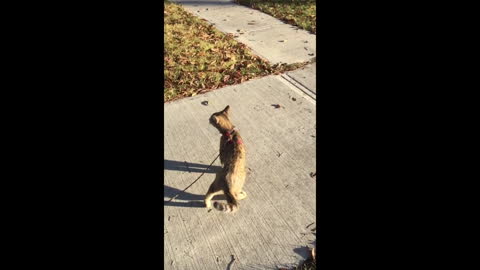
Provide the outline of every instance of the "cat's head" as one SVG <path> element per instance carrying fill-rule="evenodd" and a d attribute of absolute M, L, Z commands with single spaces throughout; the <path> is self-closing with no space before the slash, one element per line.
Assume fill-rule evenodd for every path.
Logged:
<path fill-rule="evenodd" d="M 227 131 L 228 131 L 234 128 L 233 124 L 230 121 L 229 115 L 230 111 L 230 107 L 228 104 L 223 111 L 217 112 L 213 114 L 212 115 L 209 120 L 212 125 L 218 129 L 221 133 Z"/>

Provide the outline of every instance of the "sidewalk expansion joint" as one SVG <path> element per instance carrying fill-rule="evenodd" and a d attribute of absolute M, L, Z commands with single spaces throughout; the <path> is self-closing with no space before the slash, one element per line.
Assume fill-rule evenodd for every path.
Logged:
<path fill-rule="evenodd" d="M 283 82 L 287 85 L 293 90 L 300 94 L 306 99 L 313 103 L 314 105 L 316 102 L 316 94 L 311 90 L 306 87 L 288 75 L 286 74 L 281 74 L 279 78 L 281 79 L 279 80 Z"/>
<path fill-rule="evenodd" d="M 245 33 L 251 33 L 255 32 L 262 31 L 270 29 L 272 29 L 275 25 L 273 26 L 266 26 L 262 28 L 255 29 L 249 30 L 245 30 L 244 34 Z"/>
<path fill-rule="evenodd" d="M 302 83 L 300 82 L 296 79 L 288 74 L 284 74 L 290 79 L 291 79 L 302 87 L 308 91 L 313 95 L 316 97 L 316 93 L 311 89 L 306 86 Z"/>
<path fill-rule="evenodd" d="M 207 7 L 205 7 L 205 5 L 200 6 L 198 5 L 187 5 L 180 3 L 182 2 L 176 2 L 179 4 L 183 5 L 185 7 L 190 7 L 199 8 L 199 10 L 208 11 L 206 10 L 211 11 L 218 10 L 234 7 L 236 6 L 227 6 L 215 7 L 211 9 Z"/>

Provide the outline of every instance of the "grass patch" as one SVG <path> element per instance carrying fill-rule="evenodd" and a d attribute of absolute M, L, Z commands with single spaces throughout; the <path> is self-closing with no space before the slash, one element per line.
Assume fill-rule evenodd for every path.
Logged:
<path fill-rule="evenodd" d="M 314 34 L 316 34 L 316 0 L 235 0 L 237 3 L 259 10 L 283 21 L 289 24 L 297 26 Z"/>
<path fill-rule="evenodd" d="M 204 20 L 194 16 L 176 4 L 164 1 L 164 86 L 164 101 L 168 102 L 183 97 L 191 96 L 229 85 L 240 83 L 253 78 L 295 69 L 306 63 L 288 65 L 271 65 L 266 61 L 255 55 L 243 44 L 236 41 L 233 36 L 222 33 Z"/>

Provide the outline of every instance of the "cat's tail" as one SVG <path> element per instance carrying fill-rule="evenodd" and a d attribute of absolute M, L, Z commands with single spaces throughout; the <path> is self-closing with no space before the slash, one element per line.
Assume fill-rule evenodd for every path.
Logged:
<path fill-rule="evenodd" d="M 236 198 L 232 195 L 230 191 L 226 191 L 225 194 L 227 201 L 227 203 L 216 202 L 215 201 L 213 205 L 217 210 L 222 211 L 226 213 L 233 213 L 237 211 L 239 207 L 239 204 Z"/>

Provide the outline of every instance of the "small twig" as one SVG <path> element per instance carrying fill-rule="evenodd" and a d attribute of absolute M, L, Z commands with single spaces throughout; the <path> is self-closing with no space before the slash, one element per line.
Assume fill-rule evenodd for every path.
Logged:
<path fill-rule="evenodd" d="M 231 260 L 227 266 L 227 269 L 230 270 L 235 260 L 235 258 L 233 254 L 231 256 Z"/>

